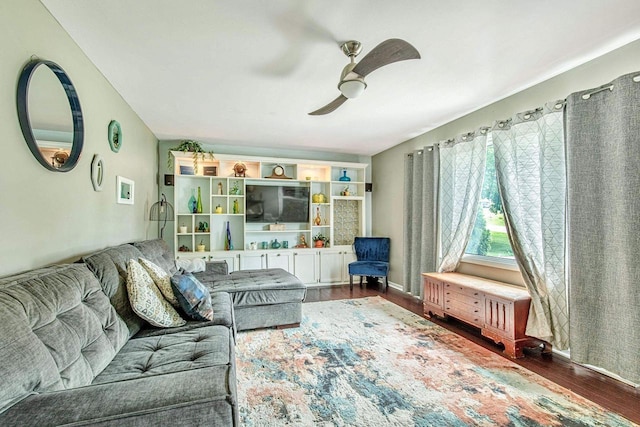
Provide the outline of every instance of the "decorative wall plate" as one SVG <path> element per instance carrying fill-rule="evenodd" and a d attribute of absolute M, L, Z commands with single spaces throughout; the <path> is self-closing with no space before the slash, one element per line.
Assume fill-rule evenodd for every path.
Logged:
<path fill-rule="evenodd" d="M 110 146 L 112 151 L 117 153 L 120 149 L 122 145 L 122 132 L 121 127 L 118 121 L 112 120 L 109 125 L 108 130 L 108 137 Z"/>
<path fill-rule="evenodd" d="M 99 154 L 95 154 L 92 161 L 91 166 L 91 179 L 93 187 L 96 192 L 102 191 L 102 185 L 104 177 L 104 163 L 102 158 Z"/>

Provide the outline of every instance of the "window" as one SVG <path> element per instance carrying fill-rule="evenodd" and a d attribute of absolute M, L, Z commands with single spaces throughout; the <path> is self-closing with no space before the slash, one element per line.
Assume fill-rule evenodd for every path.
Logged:
<path fill-rule="evenodd" d="M 487 144 L 485 174 L 481 196 L 474 226 L 470 239 L 465 250 L 465 255 L 472 255 L 474 259 L 485 259 L 489 262 L 492 258 L 496 261 L 515 265 L 513 252 L 508 238 L 501 201 L 497 186 L 494 152 L 491 136 L 488 137 Z"/>

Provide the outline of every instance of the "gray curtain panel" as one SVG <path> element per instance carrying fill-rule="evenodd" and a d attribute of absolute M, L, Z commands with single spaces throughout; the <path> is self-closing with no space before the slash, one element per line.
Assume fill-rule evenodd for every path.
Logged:
<path fill-rule="evenodd" d="M 448 141 L 440 144 L 439 212 L 441 251 L 442 258 L 438 269 L 439 273 L 455 271 L 463 255 L 474 225 L 476 215 L 483 182 L 486 157 L 486 142 L 488 128 L 483 128 L 477 131 L 465 134 L 452 141 Z"/>
<path fill-rule="evenodd" d="M 536 110 L 515 115 L 512 119 L 497 123 L 491 131 L 494 148 L 497 181 L 502 201 L 509 238 L 515 257 L 532 300 L 526 331 L 527 335 L 539 338 L 551 343 L 557 348 L 565 350 L 569 348 L 569 316 L 568 312 L 565 255 L 566 179 L 564 124 L 564 101 L 556 101 Z"/>
<path fill-rule="evenodd" d="M 437 250 L 437 225 L 438 151 L 438 147 L 434 146 L 415 151 L 407 156 L 405 162 L 405 171 L 404 248 L 404 291 L 417 296 L 423 297 L 423 290 L 421 278 L 421 272 L 436 272 Z"/>
<path fill-rule="evenodd" d="M 567 100 L 566 119 L 567 146 L 568 226 L 570 300 L 570 330 L 571 357 L 574 361 L 599 366 L 636 383 L 640 383 L 640 366 L 638 355 L 640 348 L 640 213 L 640 77 L 640 72 L 620 77 L 607 86 L 571 94 Z"/>

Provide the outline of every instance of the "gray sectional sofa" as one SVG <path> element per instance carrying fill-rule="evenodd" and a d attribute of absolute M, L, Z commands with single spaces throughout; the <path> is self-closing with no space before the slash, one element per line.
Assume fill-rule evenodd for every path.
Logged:
<path fill-rule="evenodd" d="M 301 321 L 301 307 L 307 288 L 294 276 L 280 269 L 244 271 L 227 274 L 226 263 L 208 263 L 206 271 L 194 274 L 211 290 L 214 319 L 210 321 L 189 321 L 183 326 L 172 328 L 155 328 L 135 314 L 129 304 L 126 287 L 126 265 L 129 259 L 146 258 L 172 274 L 177 272 L 173 256 L 161 239 L 111 247 L 84 257 L 81 262 L 42 268 L 0 279 L 0 426 L 97 425 L 139 426 L 154 425 L 238 425 L 238 415 L 235 370 L 235 339 L 237 330 L 295 324 Z"/>

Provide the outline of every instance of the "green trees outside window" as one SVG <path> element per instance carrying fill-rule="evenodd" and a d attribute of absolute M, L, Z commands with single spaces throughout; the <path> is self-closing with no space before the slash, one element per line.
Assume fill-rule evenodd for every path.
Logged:
<path fill-rule="evenodd" d="M 494 151 L 493 144 L 489 140 L 487 145 L 485 174 L 481 198 L 479 204 L 473 231 L 465 251 L 466 254 L 493 257 L 507 258 L 514 259 L 513 252 L 508 238 L 501 201 L 497 185 L 496 177 Z"/>

